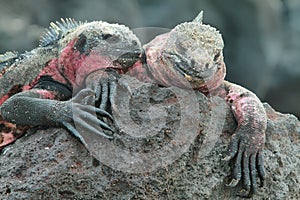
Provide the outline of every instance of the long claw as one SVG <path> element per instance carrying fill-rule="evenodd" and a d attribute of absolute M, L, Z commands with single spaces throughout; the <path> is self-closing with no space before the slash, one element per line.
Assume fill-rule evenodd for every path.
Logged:
<path fill-rule="evenodd" d="M 239 183 L 240 179 L 234 179 L 236 178 L 232 179 L 230 183 L 226 184 L 226 186 L 230 187 L 234 187 Z"/>
<path fill-rule="evenodd" d="M 102 89 L 101 96 L 101 102 L 99 108 L 103 110 L 106 110 L 108 98 L 109 93 L 108 95 L 108 84 L 106 81 L 106 83 L 101 85 Z"/>
<path fill-rule="evenodd" d="M 90 124 L 98 124 L 103 128 L 104 128 L 113 132 L 113 129 L 107 125 L 107 124 L 100 120 L 94 115 L 93 115 L 90 113 L 85 113 L 84 116 L 81 117 L 84 117 L 84 121 L 85 119 L 87 123 Z"/>
<path fill-rule="evenodd" d="M 99 114 L 103 115 L 110 118 L 112 121 L 113 119 L 112 115 L 104 110 L 100 109 L 97 109 L 96 107 L 96 113 Z"/>
<path fill-rule="evenodd" d="M 115 105 L 116 105 L 115 101 L 115 97 L 117 92 L 116 93 L 117 87 L 117 83 L 115 81 L 111 81 L 113 82 L 110 82 L 110 89 L 109 87 L 110 91 L 109 97 L 111 108 L 111 110 L 112 112 L 117 110 Z"/>
<path fill-rule="evenodd" d="M 85 111 L 91 113 L 96 113 L 102 115 L 104 116 L 102 117 L 107 117 L 111 119 L 112 121 L 113 119 L 114 118 L 110 115 L 112 114 L 110 114 L 104 110 L 97 108 L 96 108 L 92 106 L 83 105 L 79 104 L 80 105 L 75 105 L 79 107 L 80 107 L 82 111 Z"/>
<path fill-rule="evenodd" d="M 251 186 L 250 174 L 249 167 L 249 158 L 246 152 L 244 152 L 243 157 L 243 174 L 244 176 L 243 181 L 243 185 L 246 192 L 249 193 Z"/>
<path fill-rule="evenodd" d="M 236 155 L 238 151 L 238 144 L 239 144 L 237 139 L 233 137 L 230 143 L 229 148 L 227 154 L 228 155 L 221 160 L 227 161 L 231 160 Z"/>
<path fill-rule="evenodd" d="M 252 182 L 251 187 L 251 193 L 253 194 L 257 192 L 257 186 L 256 175 L 257 177 L 256 170 L 256 155 L 251 155 L 250 160 L 250 168 L 251 184 Z"/>
<path fill-rule="evenodd" d="M 229 187 L 235 187 L 239 182 L 242 176 L 241 163 L 242 157 L 242 153 L 240 152 L 239 151 L 233 168 L 233 177 L 232 181 L 228 184 L 226 185 Z"/>
<path fill-rule="evenodd" d="M 104 133 L 98 129 L 86 123 L 81 123 L 80 126 L 80 128 L 82 128 L 87 131 L 94 133 L 109 139 L 112 139 L 113 137 L 108 135 Z"/>
<path fill-rule="evenodd" d="M 14 142 L 17 139 L 12 132 L 6 133 L 4 132 L 0 132 L 0 138 L 2 142 L 0 144 L 0 151 L 7 145 Z"/>
<path fill-rule="evenodd" d="M 114 98 L 116 94 L 117 85 L 115 81 L 111 81 L 110 84 L 109 88 L 110 90 L 109 98 L 112 103 L 114 100 Z"/>
<path fill-rule="evenodd" d="M 260 186 L 258 187 L 263 187 L 265 178 L 266 176 L 264 165 L 263 157 L 261 152 L 258 152 L 257 157 L 257 163 L 258 175 L 260 179 Z"/>
<path fill-rule="evenodd" d="M 237 193 L 237 197 L 238 196 L 246 198 L 249 198 L 254 194 L 257 192 L 256 172 L 256 162 L 256 157 L 255 155 L 251 155 L 249 159 L 248 156 L 244 158 L 244 163 L 245 165 L 243 166 L 244 170 L 243 169 L 244 175 L 244 188 Z M 249 168 L 250 166 L 250 170 L 249 172 Z"/>
<path fill-rule="evenodd" d="M 103 117 L 108 117 L 110 120 L 114 121 L 114 120 L 111 114 L 107 112 L 104 110 L 97 108 L 95 108 L 96 113 L 105 116 Z"/>
<path fill-rule="evenodd" d="M 84 139 L 81 135 L 74 127 L 74 126 L 66 122 L 61 123 L 65 126 L 64 127 L 80 140 L 86 147 L 87 145 Z"/>
<path fill-rule="evenodd" d="M 95 100 L 98 101 L 100 100 L 101 92 L 101 85 L 99 85 L 101 84 L 97 85 L 95 89 L 94 88 L 95 96 Z"/>

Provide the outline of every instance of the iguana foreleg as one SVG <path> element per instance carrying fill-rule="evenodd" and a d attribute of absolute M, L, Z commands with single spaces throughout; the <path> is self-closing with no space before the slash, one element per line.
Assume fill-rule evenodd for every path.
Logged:
<path fill-rule="evenodd" d="M 265 133 L 267 125 L 267 116 L 262 104 L 256 95 L 243 87 L 224 81 L 225 89 L 227 92 L 225 99 L 230 106 L 238 124 L 237 130 L 235 132 L 232 136 L 228 154 L 225 160 L 229 160 L 234 158 L 233 177 L 232 181 L 227 186 L 235 187 L 242 179 L 243 189 L 239 195 L 244 196 L 250 196 L 257 191 L 257 182 L 256 178 L 259 177 L 260 181 L 260 186 L 263 186 L 265 174 L 262 151 L 265 143 Z"/>
<path fill-rule="evenodd" d="M 88 89 L 81 90 L 76 96 L 66 101 L 60 101 L 61 93 L 53 90 L 52 91 L 36 88 L 34 89 L 22 92 L 15 95 L 10 98 L 3 103 L 0 108 L 0 112 L 3 120 L 22 126 L 62 126 L 66 128 L 77 137 L 86 145 L 85 141 L 76 129 L 75 125 L 79 125 L 82 130 L 91 131 L 108 138 L 111 137 L 102 132 L 102 128 L 113 131 L 106 123 L 96 117 L 99 116 L 112 119 L 111 115 L 107 112 L 92 105 L 84 104 L 86 98 L 90 96 L 94 98 L 95 94 L 92 90 Z"/>

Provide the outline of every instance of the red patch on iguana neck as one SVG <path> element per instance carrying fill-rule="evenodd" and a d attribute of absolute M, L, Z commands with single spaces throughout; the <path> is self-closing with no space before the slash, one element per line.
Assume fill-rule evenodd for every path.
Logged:
<path fill-rule="evenodd" d="M 0 105 L 2 105 L 10 96 L 8 94 L 4 95 L 4 96 L 0 98 Z"/>
<path fill-rule="evenodd" d="M 72 85 L 75 84 L 76 80 L 77 70 L 82 66 L 82 62 L 83 62 L 86 56 L 87 55 L 82 54 L 74 49 L 74 44 L 76 43 L 77 39 L 71 41 L 61 52 L 58 59 L 58 68 L 71 83 Z"/>
<path fill-rule="evenodd" d="M 42 77 L 49 77 L 54 80 L 58 82 L 63 84 L 67 84 L 68 81 L 65 78 L 61 73 L 58 68 L 58 59 L 56 58 L 52 60 L 48 62 L 48 63 L 44 68 L 38 75 L 30 84 L 26 85 L 23 86 L 22 91 L 30 90 L 31 89 L 39 82 Z"/>
<path fill-rule="evenodd" d="M 55 99 L 56 95 L 57 94 L 51 91 L 45 90 L 37 90 L 36 93 L 37 93 L 43 97 L 43 99 Z"/>
<path fill-rule="evenodd" d="M 97 50 L 92 50 L 86 54 L 82 54 L 73 47 L 76 43 L 77 39 L 75 39 L 68 44 L 61 52 L 58 59 L 59 70 L 60 70 L 72 85 L 74 87 L 81 87 L 87 75 L 94 71 L 101 69 L 111 68 L 118 69 L 120 66 L 115 66 L 109 56 L 105 55 L 101 55 L 101 51 Z"/>

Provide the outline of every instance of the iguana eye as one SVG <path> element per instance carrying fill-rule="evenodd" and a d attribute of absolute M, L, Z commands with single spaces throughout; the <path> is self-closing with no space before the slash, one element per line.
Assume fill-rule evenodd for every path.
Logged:
<path fill-rule="evenodd" d="M 214 57 L 213 61 L 217 61 L 221 54 L 220 53 L 219 51 Z"/>
<path fill-rule="evenodd" d="M 106 40 L 111 37 L 113 36 L 110 34 L 102 34 L 102 38 L 105 40 Z"/>
<path fill-rule="evenodd" d="M 119 36 L 118 35 L 106 34 L 102 34 L 102 39 L 110 43 L 116 43 L 120 41 L 121 40 Z"/>
<path fill-rule="evenodd" d="M 74 44 L 74 49 L 78 51 L 82 54 L 87 52 L 86 43 L 87 45 L 87 38 L 84 34 L 80 34 L 78 40 L 77 39 L 75 46 Z"/>

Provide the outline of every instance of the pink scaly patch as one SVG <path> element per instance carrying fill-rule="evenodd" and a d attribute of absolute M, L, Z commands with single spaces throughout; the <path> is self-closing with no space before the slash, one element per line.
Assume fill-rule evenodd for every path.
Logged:
<path fill-rule="evenodd" d="M 76 78 L 76 73 L 79 67 L 80 68 L 81 66 L 83 61 L 86 56 L 85 55 L 81 55 L 79 51 L 75 51 L 74 48 L 74 44 L 76 43 L 77 39 L 76 39 L 72 41 L 61 51 L 61 52 L 58 59 L 58 68 L 72 84 L 72 86 L 75 82 Z"/>
<path fill-rule="evenodd" d="M 12 132 L 6 133 L 1 132 L 0 135 L 0 150 L 5 146 L 15 141 L 17 138 L 15 137 L 14 136 Z"/>
<path fill-rule="evenodd" d="M 112 60 L 107 56 L 101 55 L 101 52 L 91 50 L 88 54 L 82 54 L 78 51 L 73 48 L 76 43 L 77 39 L 72 41 L 62 50 L 58 60 L 58 68 L 70 82 L 74 88 L 81 87 L 87 75 L 94 71 L 101 69 L 112 68 L 116 69 L 121 68 L 118 66 L 114 66 Z"/>
<path fill-rule="evenodd" d="M 7 145 L 10 144 L 23 135 L 25 132 L 29 127 L 18 127 L 14 124 L 4 121 L 1 118 L 0 121 L 1 126 L 0 135 L 0 150 Z"/>
<path fill-rule="evenodd" d="M 4 95 L 4 96 L 0 98 L 0 105 L 2 105 L 10 96 L 8 94 Z"/>
<path fill-rule="evenodd" d="M 51 91 L 45 90 L 39 90 L 37 91 L 36 92 L 41 95 L 44 99 L 55 99 L 56 95 L 57 94 Z"/>
<path fill-rule="evenodd" d="M 22 91 L 24 91 L 32 89 L 38 82 L 41 78 L 43 76 L 48 76 L 52 79 L 63 84 L 67 84 L 68 81 L 62 76 L 60 70 L 59 72 L 58 63 L 58 59 L 54 59 L 50 61 L 40 73 L 32 82 L 28 85 L 23 86 Z"/>

